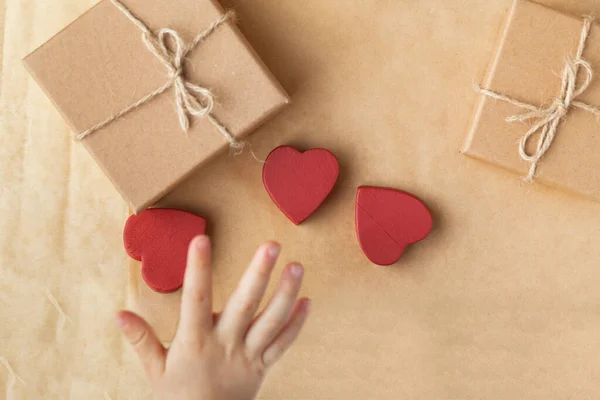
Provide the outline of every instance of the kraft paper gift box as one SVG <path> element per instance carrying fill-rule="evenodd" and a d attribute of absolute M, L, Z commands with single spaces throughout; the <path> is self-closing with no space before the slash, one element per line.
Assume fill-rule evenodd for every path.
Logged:
<path fill-rule="evenodd" d="M 495 54 L 482 87 L 477 89 L 481 94 L 476 108 L 470 133 L 464 150 L 464 154 L 516 172 L 528 180 L 543 183 L 600 200 L 600 110 L 600 87 L 592 74 L 600 69 L 600 39 L 597 25 L 588 17 L 568 15 L 526 0 L 515 0 L 512 4 Z"/>
<path fill-rule="evenodd" d="M 219 4 L 211 0 L 124 0 L 120 2 L 103 0 L 25 59 L 27 68 L 54 103 L 73 130 L 120 192 L 135 213 L 152 205 L 199 166 L 232 143 L 237 150 L 241 149 L 243 138 L 289 102 L 288 96 L 258 57 L 235 25 L 231 13 L 225 13 Z M 151 33 L 145 35 L 146 26 Z"/>

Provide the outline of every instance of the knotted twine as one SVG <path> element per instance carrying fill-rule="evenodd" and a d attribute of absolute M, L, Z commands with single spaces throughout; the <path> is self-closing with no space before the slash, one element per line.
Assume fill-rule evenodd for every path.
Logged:
<path fill-rule="evenodd" d="M 549 106 L 540 107 L 519 101 L 506 95 L 476 86 L 475 90 L 485 96 L 511 104 L 529 111 L 506 118 L 506 122 L 518 122 L 535 121 L 532 127 L 521 139 L 519 145 L 519 153 L 522 159 L 530 164 L 529 172 L 525 179 L 530 182 L 534 180 L 540 161 L 546 154 L 555 140 L 559 124 L 568 114 L 574 108 L 582 109 L 600 117 L 600 109 L 596 107 L 577 100 L 577 98 L 587 90 L 593 78 L 593 70 L 589 62 L 584 59 L 583 55 L 593 22 L 594 17 L 584 17 L 584 23 L 575 59 L 568 58 L 562 76 L 562 83 L 559 95 Z M 527 145 L 536 133 L 540 133 L 536 149 L 532 154 L 527 151 Z M 577 79 L 580 68 L 585 74 L 583 83 L 578 87 Z"/>
<path fill-rule="evenodd" d="M 119 0 L 110 0 L 114 5 L 131 21 L 142 31 L 142 40 L 150 52 L 167 68 L 169 75 L 167 82 L 159 88 L 117 113 L 77 135 L 77 140 L 82 140 L 152 100 L 173 87 L 176 101 L 176 109 L 181 127 L 186 133 L 190 130 L 190 117 L 206 117 L 229 143 L 232 151 L 237 154 L 243 150 L 245 143 L 237 140 L 213 113 L 215 98 L 209 89 L 190 82 L 186 79 L 183 68 L 183 63 L 187 55 L 225 23 L 234 18 L 234 13 L 230 11 L 221 16 L 206 29 L 198 34 L 190 43 L 186 45 L 178 32 L 172 29 L 163 28 L 156 35 Z M 167 49 L 167 41 L 168 37 L 174 42 L 174 51 Z"/>

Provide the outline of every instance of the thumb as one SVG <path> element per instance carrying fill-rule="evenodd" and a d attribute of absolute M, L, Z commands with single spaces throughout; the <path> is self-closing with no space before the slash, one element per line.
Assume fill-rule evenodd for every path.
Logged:
<path fill-rule="evenodd" d="M 138 355 L 150 380 L 153 380 L 161 376 L 164 371 L 166 356 L 166 350 L 158 339 L 153 330 L 145 320 L 133 313 L 126 311 L 121 311 L 117 317 L 117 323 L 121 328 L 126 338 L 134 348 Z"/>

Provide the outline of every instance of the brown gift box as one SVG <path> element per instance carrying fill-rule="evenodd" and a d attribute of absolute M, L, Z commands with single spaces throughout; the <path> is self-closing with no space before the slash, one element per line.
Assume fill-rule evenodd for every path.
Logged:
<path fill-rule="evenodd" d="M 597 115 L 592 111 L 568 106 L 557 127 L 555 139 L 539 162 L 535 174 L 530 176 L 531 163 L 520 155 L 520 142 L 530 129 L 540 121 L 541 117 L 519 122 L 506 120 L 532 111 L 515 105 L 505 100 L 482 95 L 476 107 L 471 130 L 463 153 L 513 171 L 540 182 L 572 191 L 600 200 L 600 128 Z M 489 68 L 482 88 L 538 108 L 551 107 L 557 100 L 564 104 L 565 98 L 560 96 L 564 70 L 568 59 L 576 60 L 585 18 L 568 15 L 526 0 L 514 0 L 500 38 L 500 42 Z M 584 71 L 580 68 L 575 82 L 573 104 L 580 102 L 595 108 L 600 107 L 600 87 L 595 80 L 579 96 L 576 92 L 583 87 Z M 588 61 L 592 69 L 600 69 L 600 40 L 596 23 L 592 25 L 587 40 L 583 46 L 583 60 Z M 542 133 L 539 128 L 525 146 L 526 155 L 534 156 Z"/>
<path fill-rule="evenodd" d="M 183 67 L 185 81 L 210 89 L 215 98 L 214 109 L 210 115 L 192 117 L 188 133 L 182 129 L 176 107 L 173 87 L 83 139 L 83 143 L 134 211 L 138 212 L 152 205 L 195 169 L 227 146 L 228 141 L 211 121 L 213 116 L 237 139 L 241 139 L 289 102 L 289 98 L 232 22 L 227 20 L 186 55 Z M 142 32 L 111 0 L 104 0 L 98 4 L 26 58 L 26 66 L 51 99 L 75 132 L 81 133 L 125 109 L 169 82 L 169 71 L 147 47 L 142 39 Z M 185 44 L 224 15 L 221 6 L 211 0 L 192 1 L 188 0 L 128 0 L 121 2 L 154 33 L 166 27 L 176 30 Z M 167 48 L 174 52 L 174 41 L 167 41 Z"/>

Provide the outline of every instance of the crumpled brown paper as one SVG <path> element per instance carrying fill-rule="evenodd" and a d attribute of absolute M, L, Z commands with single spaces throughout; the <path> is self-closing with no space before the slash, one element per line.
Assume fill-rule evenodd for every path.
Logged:
<path fill-rule="evenodd" d="M 300 259 L 308 266 L 304 295 L 314 297 L 314 313 L 297 345 L 268 378 L 261 400 L 353 399 L 552 399 L 600 397 L 600 358 L 595 350 L 600 331 L 600 245 L 600 205 L 551 189 L 526 185 L 512 174 L 459 155 L 476 99 L 471 84 L 481 81 L 510 1 L 387 0 L 368 2 L 334 0 L 291 2 L 227 0 L 225 5 L 236 7 L 245 35 L 292 96 L 294 105 L 251 137 L 254 151 L 262 157 L 278 144 L 328 147 L 340 157 L 342 177 L 330 200 L 304 225 L 295 228 L 271 203 L 260 182 L 260 165 L 247 154 L 237 158 L 221 157 L 175 191 L 163 204 L 196 211 L 209 219 L 215 243 L 215 282 L 217 305 L 224 304 L 253 250 L 263 239 L 276 238 L 284 244 L 284 261 Z M 145 399 L 150 393 L 130 349 L 124 345 L 113 323 L 113 313 L 126 302 L 128 270 L 119 237 L 126 212 L 120 198 L 82 148 L 72 143 L 66 126 L 20 65 L 20 58 L 90 6 L 82 1 L 27 2 L 6 0 L 2 102 L 3 128 L 0 140 L 1 217 L 0 300 L 0 352 L 23 382 L 15 378 L 0 364 L 0 391 L 8 399 Z M 437 221 L 432 237 L 410 249 L 398 266 L 379 268 L 368 264 L 355 241 L 353 217 L 355 189 L 360 184 L 387 185 L 414 192 L 430 205 Z M 600 14 L 600 0 L 544 0 L 545 4 L 576 14 Z M 158 303 L 160 314 L 173 319 L 175 298 L 171 303 Z M 64 324 L 46 289 L 69 318 Z M 170 321 L 155 321 L 163 334 L 168 334 Z M 83 188 L 92 184 L 97 190 L 93 194 Z"/>

